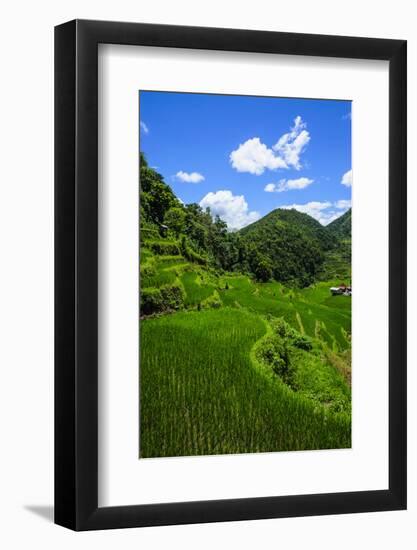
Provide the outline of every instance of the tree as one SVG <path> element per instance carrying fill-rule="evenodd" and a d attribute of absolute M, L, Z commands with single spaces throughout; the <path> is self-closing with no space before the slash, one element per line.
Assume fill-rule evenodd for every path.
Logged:
<path fill-rule="evenodd" d="M 172 207 L 165 213 L 164 220 L 164 224 L 168 226 L 168 229 L 174 232 L 176 237 L 178 238 L 180 234 L 184 231 L 186 215 L 183 209 L 179 207 Z"/>
<path fill-rule="evenodd" d="M 271 264 L 267 258 L 258 254 L 258 261 L 254 268 L 254 273 L 257 280 L 262 282 L 266 282 L 270 280 L 272 276 L 272 268 Z"/>
<path fill-rule="evenodd" d="M 180 203 L 169 186 L 164 182 L 162 176 L 153 169 L 149 167 L 142 152 L 140 155 L 140 202 L 145 214 L 146 221 L 150 221 L 158 224 L 162 223 L 166 212 L 172 207 L 179 206 Z"/>

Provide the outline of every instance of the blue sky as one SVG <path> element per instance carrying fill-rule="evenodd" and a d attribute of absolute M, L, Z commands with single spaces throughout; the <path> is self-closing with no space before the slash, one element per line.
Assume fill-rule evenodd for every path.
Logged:
<path fill-rule="evenodd" d="M 352 175 L 351 170 L 351 102 L 347 101 L 198 94 L 140 91 L 140 146 L 151 166 L 155 167 L 184 203 L 197 202 L 204 208 L 209 206 L 213 214 L 218 214 L 227 222 L 230 229 L 239 229 L 277 208 L 293 208 L 311 215 L 325 225 L 342 214 L 350 207 Z"/>

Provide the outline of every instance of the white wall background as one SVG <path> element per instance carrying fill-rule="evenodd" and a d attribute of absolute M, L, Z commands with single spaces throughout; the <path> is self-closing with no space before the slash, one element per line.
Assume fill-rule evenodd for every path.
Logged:
<path fill-rule="evenodd" d="M 1 253 L 0 282 L 0 373 L 0 450 L 0 544 L 7 549 L 31 547 L 48 549 L 87 548 L 169 548 L 243 548 L 263 547 L 337 549 L 363 548 L 366 544 L 381 550 L 396 547 L 413 550 L 417 541 L 417 460 L 416 337 L 417 321 L 416 284 L 409 287 L 409 511 L 401 512 L 153 528 L 76 534 L 52 524 L 53 470 L 53 26 L 70 19 L 77 18 L 261 29 L 300 32 L 400 38 L 408 39 L 409 67 L 409 281 L 417 279 L 417 218 L 414 213 L 417 196 L 416 186 L 417 110 L 417 41 L 413 3 L 406 0 L 338 3 L 333 0 L 300 0 L 280 3 L 276 0 L 188 2 L 184 0 L 155 0 L 141 3 L 128 0 L 17 1 L 2 8 L 1 42 L 0 131 L 2 159 L 0 165 L 0 231 Z"/>

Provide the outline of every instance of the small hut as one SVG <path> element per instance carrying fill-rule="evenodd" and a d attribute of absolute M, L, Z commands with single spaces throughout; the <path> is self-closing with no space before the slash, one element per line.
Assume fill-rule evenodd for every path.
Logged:
<path fill-rule="evenodd" d="M 351 292 L 352 292 L 351 286 L 347 286 L 345 283 L 341 283 L 339 286 L 330 288 L 330 291 L 333 296 L 336 295 L 340 295 L 351 296 Z"/>

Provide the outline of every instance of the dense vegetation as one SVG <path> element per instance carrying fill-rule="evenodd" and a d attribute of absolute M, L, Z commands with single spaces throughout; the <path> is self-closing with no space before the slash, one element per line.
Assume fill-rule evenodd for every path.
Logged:
<path fill-rule="evenodd" d="M 294 211 L 278 210 L 239 232 L 229 232 L 224 222 L 195 204 L 183 205 L 158 173 L 149 167 L 141 155 L 141 221 L 140 278 L 141 296 L 140 354 L 140 456 L 144 457 L 253 452 L 351 447 L 350 339 L 351 329 L 350 297 L 329 295 L 329 286 L 340 283 L 339 274 L 319 283 L 332 269 L 350 275 L 350 265 L 343 251 L 350 251 L 350 236 L 339 234 L 341 224 L 325 228 L 308 216 Z"/>
<path fill-rule="evenodd" d="M 341 239 L 351 239 L 351 208 L 347 212 L 329 224 L 326 228 L 327 232 L 334 237 Z"/>
<path fill-rule="evenodd" d="M 246 242 L 255 247 L 266 260 L 271 268 L 270 278 L 293 285 L 308 286 L 315 278 L 325 259 L 325 252 L 331 250 L 334 246 L 334 241 L 332 237 L 320 223 L 306 214 L 294 210 L 276 209 L 258 221 L 240 230 Z"/>
<path fill-rule="evenodd" d="M 228 232 L 226 223 L 217 216 L 214 220 L 209 210 L 205 211 L 197 204 L 182 205 L 160 174 L 148 166 L 145 157 L 141 154 L 140 173 L 141 197 L 141 229 L 142 243 L 146 242 L 155 253 L 176 253 L 180 251 L 188 260 L 226 271 L 246 273 L 252 275 L 259 281 L 276 280 L 294 286 L 304 287 L 314 282 L 321 271 L 327 255 L 336 248 L 336 241 L 341 230 L 335 221 L 326 229 L 310 216 L 294 210 L 276 209 L 260 220 L 237 232 Z M 166 236 L 171 236 L 171 243 L 166 243 Z"/>
<path fill-rule="evenodd" d="M 325 254 L 325 259 L 318 273 L 318 279 L 322 280 L 337 279 L 345 281 L 347 285 L 351 280 L 351 209 L 331 223 L 325 228 L 337 245 Z"/>

